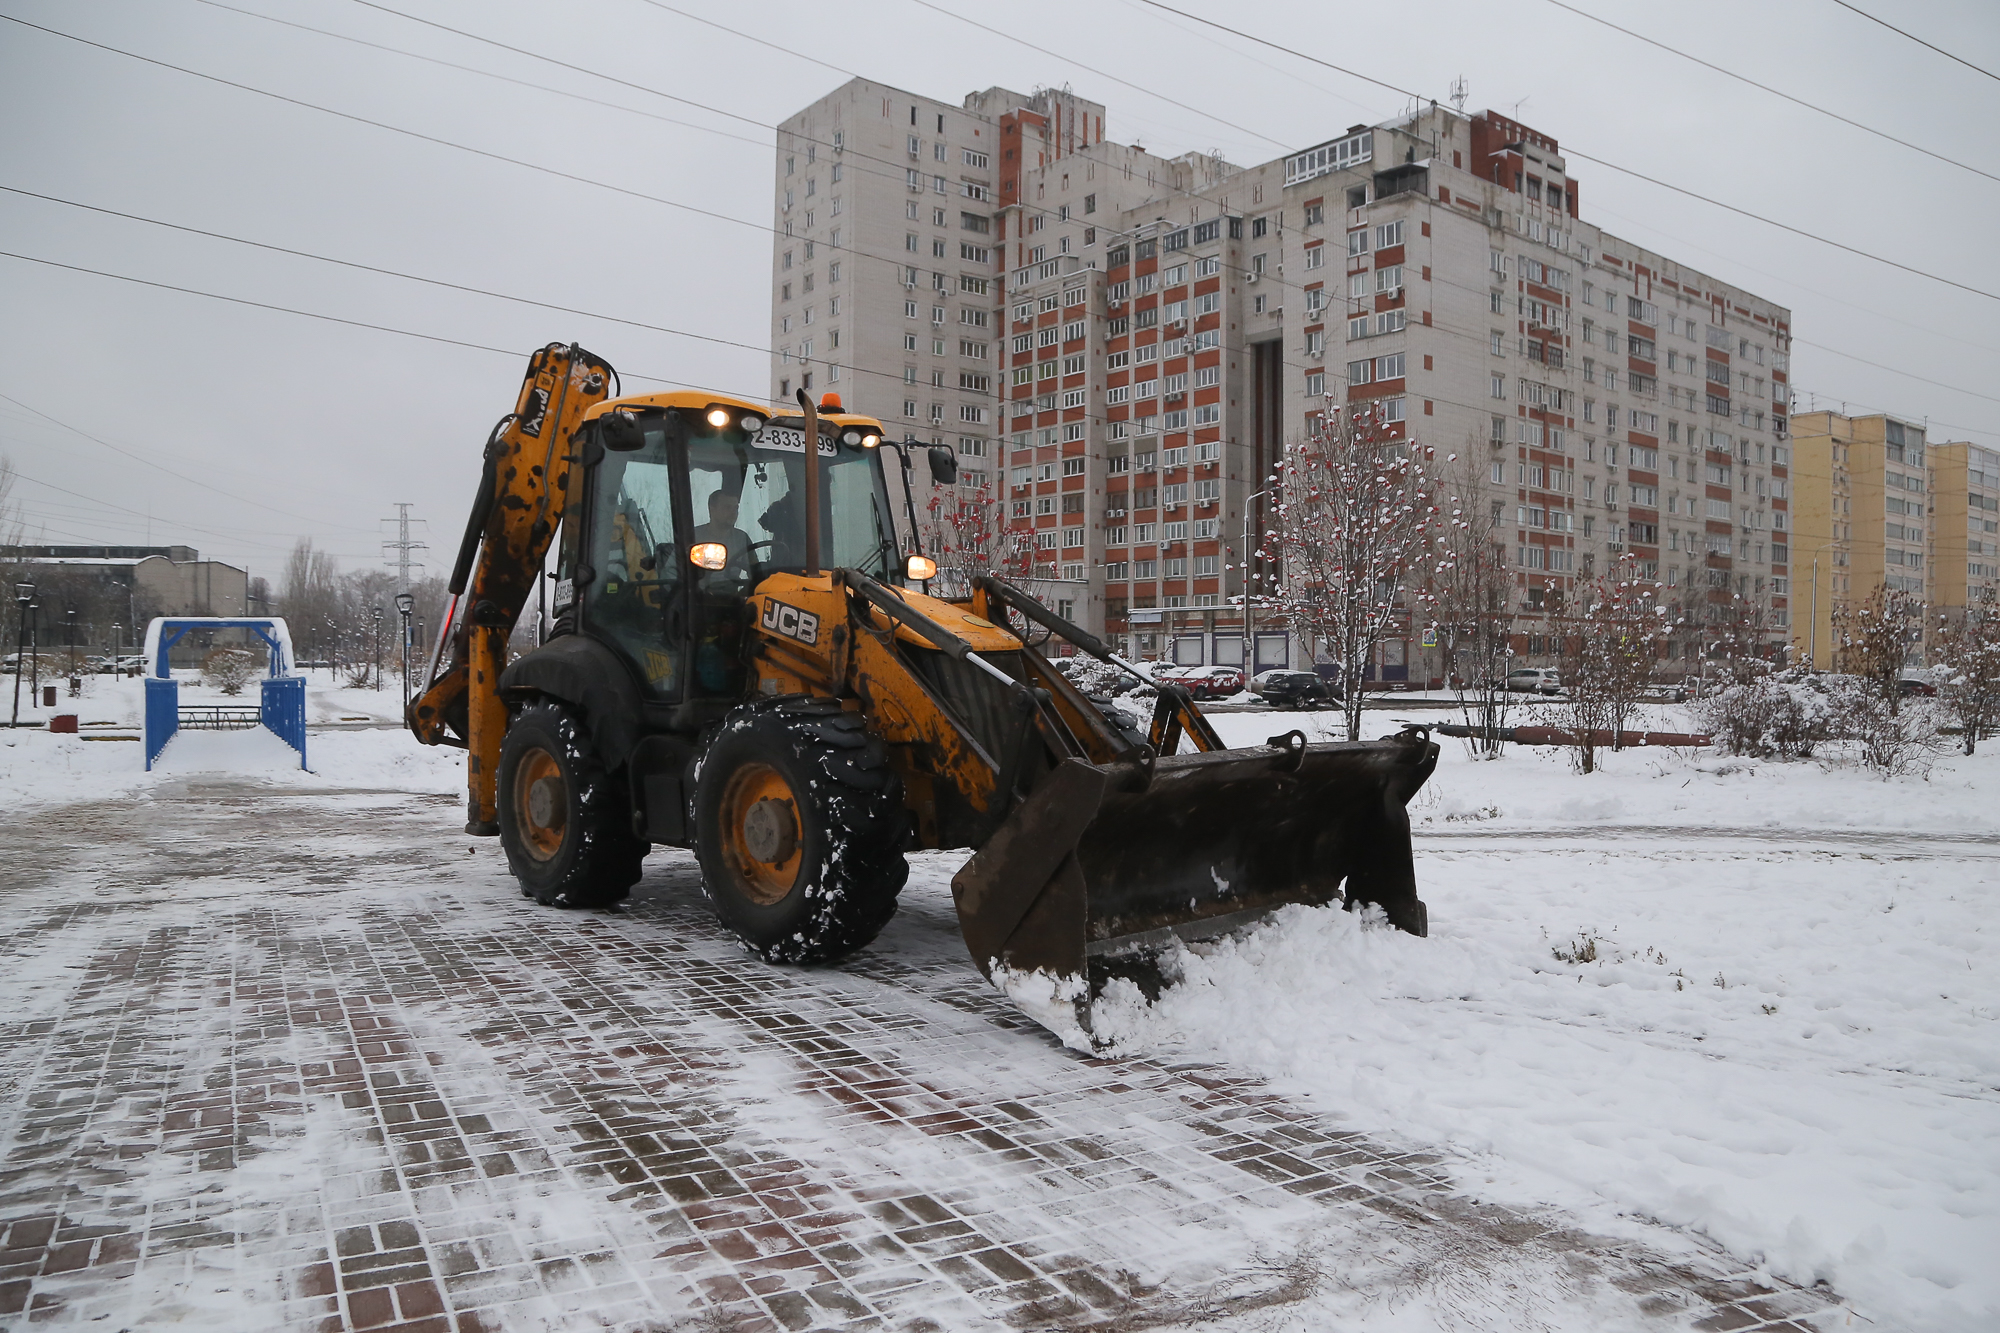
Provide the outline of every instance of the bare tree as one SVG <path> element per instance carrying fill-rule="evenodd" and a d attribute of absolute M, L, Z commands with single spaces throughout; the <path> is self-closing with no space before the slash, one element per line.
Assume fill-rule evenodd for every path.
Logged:
<path fill-rule="evenodd" d="M 1672 615 L 1658 597 L 1656 583 L 1635 577 L 1636 562 L 1628 554 L 1603 573 L 1573 589 L 1551 617 L 1566 695 L 1555 711 L 1572 735 L 1578 769 L 1586 774 L 1595 771 L 1598 745 L 1617 747 L 1618 737 L 1649 687 L 1656 662 L 1672 631 Z"/>
<path fill-rule="evenodd" d="M 1454 690 L 1467 726 L 1479 730 L 1472 746 L 1476 752 L 1495 757 L 1501 752 L 1500 728 L 1504 727 L 1508 697 L 1504 684 L 1513 627 L 1512 579 L 1496 518 L 1481 512 L 1482 467 L 1471 449 L 1448 471 L 1442 488 L 1443 554 L 1432 582 L 1434 627 L 1448 685 Z"/>
<path fill-rule="evenodd" d="M 1881 584 L 1861 603 L 1836 605 L 1831 616 L 1837 670 L 1861 678 L 1893 715 L 1900 710 L 1899 676 L 1920 636 L 1925 605 L 1912 594 Z"/>
<path fill-rule="evenodd" d="M 989 572 L 1014 582 L 1029 577 L 1035 568 L 1032 538 L 1026 533 L 1007 530 L 1005 501 L 990 488 L 983 486 L 973 489 L 934 486 L 922 523 L 926 544 L 938 564 L 939 592 L 946 597 L 969 597 L 974 577 Z"/>
<path fill-rule="evenodd" d="M 285 619 L 301 661 L 338 661 L 343 646 L 342 611 L 337 564 L 332 554 L 315 549 L 311 537 L 300 537 L 288 557 L 283 576 L 278 613 Z"/>
<path fill-rule="evenodd" d="M 1060 570 L 1038 560 L 1032 533 L 1007 529 L 1005 501 L 987 486 L 975 488 L 934 487 L 922 521 L 926 543 L 940 567 L 933 591 L 946 598 L 970 598 L 973 582 L 980 574 L 994 574 L 1044 601 Z M 1036 643 L 1046 641 L 1050 633 L 1009 609 L 1005 614 L 1010 627 Z"/>
<path fill-rule="evenodd" d="M 1955 616 L 1942 618 L 1934 641 L 1936 663 L 1944 669 L 1940 690 L 1946 704 L 1954 711 L 1962 729 L 1962 748 L 1965 755 L 1974 755 L 1977 739 L 2000 728 L 2000 608 L 1989 595 L 1983 603 Z"/>
<path fill-rule="evenodd" d="M 1279 496 L 1273 528 L 1261 555 L 1281 561 L 1277 596 L 1285 620 L 1297 636 L 1324 644 L 1340 671 L 1348 740 L 1360 739 L 1363 676 L 1382 642 L 1429 620 L 1434 584 L 1448 558 L 1431 465 L 1433 452 L 1414 439 L 1407 444 L 1392 435 L 1378 405 L 1359 404 L 1349 411 L 1329 397 L 1306 437 L 1288 450 L 1278 466 Z"/>

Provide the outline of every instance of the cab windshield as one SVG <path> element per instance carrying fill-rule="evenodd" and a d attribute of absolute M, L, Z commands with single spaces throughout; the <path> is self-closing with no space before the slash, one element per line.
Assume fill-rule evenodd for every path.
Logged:
<path fill-rule="evenodd" d="M 804 443 L 797 429 L 775 424 L 754 440 L 735 432 L 692 436 L 688 442 L 690 509 L 695 526 L 689 542 L 719 542 L 727 547 L 729 565 L 758 579 L 771 572 L 802 572 L 806 565 L 803 447 L 785 448 L 784 443 Z M 833 444 L 831 433 L 822 428 L 821 568 L 853 567 L 882 578 L 895 573 L 895 538 L 886 493 L 871 451 Z"/>

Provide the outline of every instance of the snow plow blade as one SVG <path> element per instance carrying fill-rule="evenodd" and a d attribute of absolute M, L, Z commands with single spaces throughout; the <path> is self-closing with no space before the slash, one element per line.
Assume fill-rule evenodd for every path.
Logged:
<path fill-rule="evenodd" d="M 1146 766 L 1065 761 L 1049 773 L 952 880 L 960 928 L 976 965 L 1022 1009 L 1078 1049 L 1096 1049 L 1091 1003 L 1112 977 L 1128 977 L 1155 999 L 1163 980 L 1153 960 L 1160 947 L 1237 930 L 1284 904 L 1378 903 L 1395 926 L 1421 936 L 1427 932 L 1426 907 L 1417 896 L 1407 804 L 1435 769 L 1439 749 L 1419 727 L 1377 742 L 1308 744 L 1301 732 L 1273 738 L 1267 746 L 1170 756 Z"/>

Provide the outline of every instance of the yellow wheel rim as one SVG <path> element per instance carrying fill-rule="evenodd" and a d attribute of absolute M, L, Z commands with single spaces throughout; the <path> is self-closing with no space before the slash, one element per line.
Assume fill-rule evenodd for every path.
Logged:
<path fill-rule="evenodd" d="M 527 753 L 516 768 L 513 786 L 516 818 L 525 850 L 538 861 L 549 861 L 559 852 L 565 836 L 568 812 L 568 792 L 562 769 L 555 757 L 545 750 L 537 748 Z"/>
<path fill-rule="evenodd" d="M 722 853 L 744 896 L 762 907 L 775 904 L 793 892 L 802 862 L 802 837 L 798 822 L 797 799 L 785 778 L 776 769 L 761 763 L 750 763 L 737 770 L 728 780 L 721 806 Z"/>

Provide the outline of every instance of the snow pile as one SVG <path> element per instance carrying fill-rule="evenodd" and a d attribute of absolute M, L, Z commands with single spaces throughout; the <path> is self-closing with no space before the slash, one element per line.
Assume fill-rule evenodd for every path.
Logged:
<path fill-rule="evenodd" d="M 307 752 L 312 771 L 300 771 L 296 752 L 264 728 L 233 732 L 179 731 L 151 773 L 145 772 L 142 745 L 136 738 L 120 742 L 34 730 L 0 730 L 0 807 L 11 809 L 142 793 L 162 783 L 179 782 L 191 773 L 231 773 L 289 787 L 327 789 L 355 786 L 394 791 L 463 794 L 465 787 L 463 750 L 419 745 L 406 730 L 308 730 Z"/>
<path fill-rule="evenodd" d="M 179 730 L 170 738 L 155 762 L 154 771 L 175 773 L 218 772 L 245 774 L 279 774 L 301 769 L 299 753 L 269 729 L 261 726 L 237 730 Z"/>
<path fill-rule="evenodd" d="M 1123 1051 L 1222 1061 L 1266 1076 L 1373 1131 L 1456 1148 L 1472 1163 L 1460 1176 L 1509 1203 L 1562 1205 L 1607 1231 L 1636 1216 L 1691 1229 L 1795 1282 L 1822 1280 L 1893 1323 L 1938 1331 L 2000 1326 L 2000 960 L 1990 926 L 1996 890 L 1992 817 L 2000 760 L 1945 758 L 1930 781 L 1883 781 L 1863 768 L 1634 751 L 1612 756 L 1613 772 L 1573 776 L 1560 753 L 1513 748 L 1501 762 L 1476 762 L 1448 743 L 1436 778 L 1413 806 L 1418 872 L 1434 935 L 1420 940 L 1341 911 L 1289 908 L 1249 935 L 1177 952 L 1183 982 L 1150 1008 L 1127 986 L 1094 1007 L 1094 1029 Z"/>

